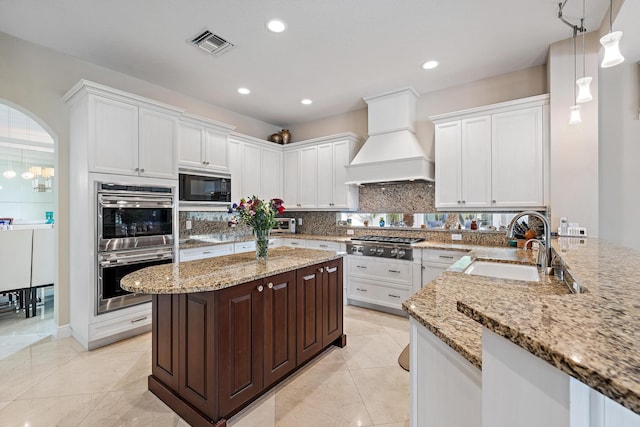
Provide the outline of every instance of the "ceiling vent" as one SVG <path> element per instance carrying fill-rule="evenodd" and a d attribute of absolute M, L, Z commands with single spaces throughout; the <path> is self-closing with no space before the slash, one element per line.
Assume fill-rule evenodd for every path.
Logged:
<path fill-rule="evenodd" d="M 223 38 L 207 30 L 206 30 L 189 40 L 189 43 L 201 49 L 210 54 L 215 55 L 219 55 L 228 50 L 234 47 L 234 45 Z"/>

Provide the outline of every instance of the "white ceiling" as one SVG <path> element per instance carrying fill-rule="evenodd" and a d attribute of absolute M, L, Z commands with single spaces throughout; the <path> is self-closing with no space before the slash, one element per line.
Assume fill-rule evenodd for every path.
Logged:
<path fill-rule="evenodd" d="M 304 122 L 364 107 L 362 97 L 410 86 L 421 94 L 545 63 L 549 44 L 571 36 L 571 29 L 557 19 L 558 1 L 550 0 L 225 0 L 55 0 L 0 0 L 0 31 L 204 100 L 213 104 L 281 126 Z M 235 44 L 233 49 L 213 58 L 185 42 L 206 28 Z M 589 31 L 598 29 L 609 2 L 605 0 L 588 0 L 586 25 Z M 276 16 L 288 24 L 287 32 L 275 34 L 265 30 L 265 21 Z M 581 0 L 569 0 L 564 15 L 575 23 L 581 15 Z M 431 71 L 422 70 L 421 63 L 436 58 L 442 65 Z M 251 95 L 241 96 L 235 91 L 241 86 L 251 88 Z M 308 107 L 300 104 L 301 98 L 311 98 L 315 102 Z"/>

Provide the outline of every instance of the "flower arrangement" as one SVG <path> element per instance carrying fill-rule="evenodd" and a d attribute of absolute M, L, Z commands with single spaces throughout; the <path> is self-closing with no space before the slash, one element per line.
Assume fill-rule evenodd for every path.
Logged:
<path fill-rule="evenodd" d="M 283 200 L 276 198 L 272 199 L 268 202 L 263 201 L 255 195 L 247 199 L 242 198 L 238 204 L 234 203 L 228 210 L 229 213 L 237 212 L 240 217 L 240 221 L 251 227 L 256 240 L 256 255 L 258 260 L 266 260 L 267 256 L 269 231 L 275 226 L 275 219 L 276 213 L 282 214 L 285 209 Z M 229 219 L 228 225 L 233 227 L 239 222 L 235 216 Z"/>

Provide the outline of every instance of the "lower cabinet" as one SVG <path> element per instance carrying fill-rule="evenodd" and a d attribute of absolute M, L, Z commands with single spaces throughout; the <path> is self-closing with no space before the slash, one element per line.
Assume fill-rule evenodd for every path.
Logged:
<path fill-rule="evenodd" d="M 153 295 L 153 339 L 152 374 L 149 379 L 149 388 L 188 422 L 193 425 L 213 425 L 237 412 L 270 387 L 331 344 L 344 345 L 342 314 L 342 259 L 287 272 L 216 291 L 173 295 Z"/>

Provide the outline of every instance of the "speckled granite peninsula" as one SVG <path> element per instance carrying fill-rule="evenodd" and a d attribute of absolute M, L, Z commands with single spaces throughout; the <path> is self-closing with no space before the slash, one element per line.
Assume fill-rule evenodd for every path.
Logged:
<path fill-rule="evenodd" d="M 478 368 L 482 367 L 481 335 L 484 326 L 640 415 L 640 275 L 637 270 L 640 260 L 640 251 L 613 245 L 593 238 L 572 240 L 563 238 L 554 240 L 552 246 L 562 259 L 571 276 L 580 283 L 583 293 L 570 294 L 566 285 L 554 277 L 544 277 L 541 283 L 507 280 L 461 274 L 462 269 L 451 268 L 404 303 L 403 308 L 428 329 Z M 469 258 L 497 259 L 506 262 L 525 262 L 532 253 L 518 250 L 483 248 L 476 247 L 469 253 Z M 575 244 L 580 240 L 586 244 Z"/>
<path fill-rule="evenodd" d="M 151 294 L 172 294 L 214 291 L 250 281 L 343 257 L 343 255 L 335 252 L 307 249 L 282 247 L 270 249 L 268 261 L 264 263 L 258 263 L 255 259 L 255 252 L 251 252 L 179 263 L 167 264 L 145 268 L 125 276 L 121 282 L 121 286 L 128 291 Z"/>

